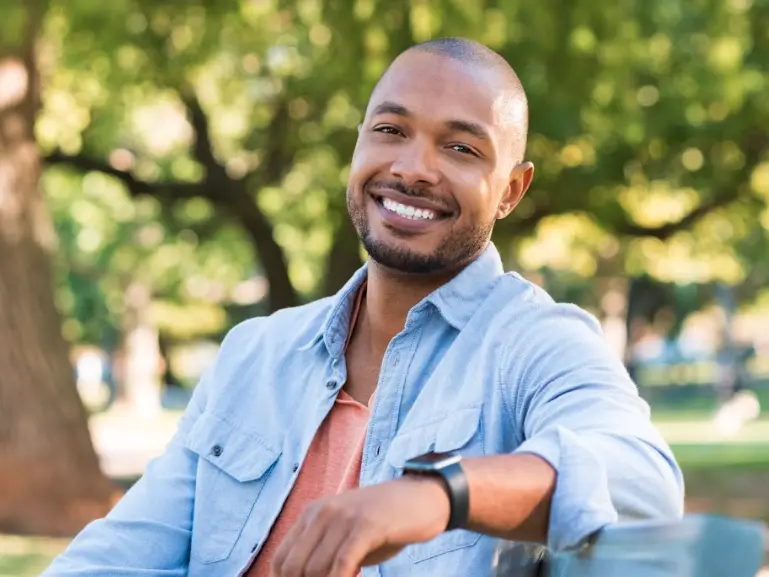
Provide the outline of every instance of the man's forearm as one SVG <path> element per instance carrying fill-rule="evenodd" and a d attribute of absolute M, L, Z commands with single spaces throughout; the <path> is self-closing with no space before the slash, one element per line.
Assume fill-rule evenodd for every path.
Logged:
<path fill-rule="evenodd" d="M 469 530 L 512 540 L 545 542 L 547 538 L 551 499 L 555 489 L 556 473 L 552 466 L 543 459 L 533 454 L 504 454 L 462 460 L 462 465 L 468 480 L 470 499 Z"/>

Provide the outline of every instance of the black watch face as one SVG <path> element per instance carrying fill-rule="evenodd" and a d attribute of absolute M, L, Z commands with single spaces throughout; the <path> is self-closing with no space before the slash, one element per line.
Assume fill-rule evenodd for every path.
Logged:
<path fill-rule="evenodd" d="M 418 470 L 434 470 L 453 463 L 459 462 L 461 458 L 459 455 L 452 453 L 442 453 L 430 452 L 409 460 L 406 465 L 409 469 Z"/>

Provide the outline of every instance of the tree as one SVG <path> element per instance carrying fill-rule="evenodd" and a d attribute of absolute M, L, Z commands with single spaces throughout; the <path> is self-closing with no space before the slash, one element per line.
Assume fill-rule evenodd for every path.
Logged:
<path fill-rule="evenodd" d="M 25 0 L 11 5 L 4 3 L 0 53 L 0 367 L 0 465 L 0 531 L 64 534 L 70 533 L 95 516 L 105 513 L 110 504 L 111 487 L 101 472 L 89 435 L 84 410 L 76 391 L 67 346 L 60 329 L 60 318 L 54 303 L 51 256 L 55 241 L 49 215 L 38 183 L 41 167 L 33 131 L 40 93 L 36 62 L 38 33 L 46 6 L 44 1 Z"/>
<path fill-rule="evenodd" d="M 567 245 L 585 256 L 565 264 L 587 278 L 599 267 L 635 274 L 647 267 L 664 280 L 689 281 L 716 278 L 734 283 L 746 275 L 745 252 L 762 243 L 740 223 L 765 207 L 765 199 L 749 185 L 768 143 L 760 127 L 767 119 L 761 80 L 769 50 L 763 30 L 769 17 L 763 5 L 716 0 L 672 6 L 668 1 L 623 3 L 608 10 L 587 1 L 565 5 L 561 0 L 547 0 L 544 5 L 507 0 L 461 6 L 450 0 L 416 4 L 405 2 L 330 2 L 259 4 L 230 0 L 204 10 L 204 3 L 137 2 L 107 20 L 108 34 L 93 38 L 93 29 L 106 29 L 101 13 L 72 20 L 67 31 L 67 67 L 108 85 L 108 97 L 81 104 L 94 120 L 77 133 L 84 145 L 52 153 L 47 161 L 87 171 L 98 170 L 120 179 L 133 195 L 150 195 L 170 205 L 183 205 L 191 196 L 212 203 L 220 221 L 238 222 L 248 234 L 263 271 L 271 281 L 271 310 L 334 291 L 360 263 L 358 244 L 346 218 L 342 191 L 343 177 L 368 94 L 389 60 L 410 44 L 436 36 L 459 35 L 474 37 L 500 51 L 518 69 L 529 94 L 532 115 L 529 155 L 538 167 L 533 189 L 513 216 L 498 227 L 494 237 L 509 262 L 524 268 L 558 264 L 539 248 L 538 237 L 551 239 L 563 228 L 574 231 Z M 161 96 L 176 101 L 193 137 L 162 159 L 132 136 L 133 168 L 110 163 L 110 153 L 124 144 L 131 131 L 114 119 L 134 107 L 138 96 L 150 101 Z M 181 156 L 198 167 L 198 177 L 178 177 L 170 167 Z M 94 71 L 82 49 L 93 51 L 95 42 L 103 54 L 103 72 Z M 726 242 L 712 231 L 733 228 Z M 681 268 L 682 257 L 698 265 Z M 122 93 L 130 92 L 135 103 L 126 103 Z M 702 242 L 692 244 L 692 229 Z"/>

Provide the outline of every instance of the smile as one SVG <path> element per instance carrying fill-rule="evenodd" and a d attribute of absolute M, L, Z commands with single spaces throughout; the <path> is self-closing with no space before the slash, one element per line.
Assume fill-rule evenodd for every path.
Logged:
<path fill-rule="evenodd" d="M 420 208 L 401 203 L 388 198 L 382 198 L 378 200 L 384 208 L 388 211 L 396 214 L 404 218 L 414 220 L 432 220 L 438 217 L 436 212 L 430 209 L 424 208 Z"/>

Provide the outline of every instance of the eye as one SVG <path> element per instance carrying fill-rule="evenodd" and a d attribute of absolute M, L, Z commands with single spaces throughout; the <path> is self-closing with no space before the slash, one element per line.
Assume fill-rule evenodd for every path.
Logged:
<path fill-rule="evenodd" d="M 402 132 L 398 129 L 392 126 L 386 125 L 382 126 L 378 126 L 373 129 L 376 133 L 377 132 L 384 134 L 398 135 L 402 135 Z"/>
<path fill-rule="evenodd" d="M 468 146 L 461 144 L 450 144 L 450 149 L 463 154 L 475 156 L 479 156 L 477 152 Z"/>

